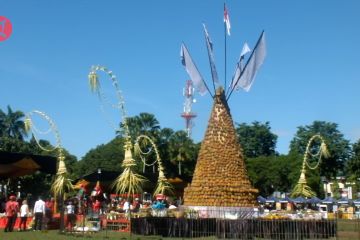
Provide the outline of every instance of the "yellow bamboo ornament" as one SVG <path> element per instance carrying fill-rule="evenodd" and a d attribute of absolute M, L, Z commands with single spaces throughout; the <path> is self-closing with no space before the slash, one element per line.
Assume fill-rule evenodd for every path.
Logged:
<path fill-rule="evenodd" d="M 132 145 L 127 122 L 126 115 L 125 106 L 125 102 L 121 92 L 118 86 L 118 83 L 115 75 L 110 70 L 105 67 L 101 66 L 92 66 L 91 71 L 88 76 L 90 88 L 93 93 L 97 93 L 101 102 L 103 103 L 107 102 L 109 104 L 114 108 L 119 108 L 121 113 L 122 121 L 125 134 L 125 142 L 124 147 L 125 153 L 125 157 L 122 163 L 123 171 L 115 180 L 112 185 L 115 189 L 115 191 L 121 194 L 128 194 L 128 196 L 143 192 L 142 186 L 147 179 L 135 172 L 136 163 L 132 156 Z M 97 71 L 101 71 L 106 73 L 111 79 L 112 83 L 115 88 L 118 100 L 118 104 L 112 104 L 108 102 L 106 97 L 100 88 L 100 84 L 98 74 L 97 76 Z"/>
<path fill-rule="evenodd" d="M 290 196 L 292 197 L 296 197 L 300 196 L 305 197 L 312 197 L 316 195 L 316 193 L 307 185 L 306 176 L 306 165 L 310 170 L 315 170 L 319 166 L 322 157 L 328 158 L 330 155 L 325 142 L 321 135 L 317 134 L 316 135 L 312 136 L 308 142 L 306 148 L 303 159 L 302 167 L 299 180 L 292 191 Z M 310 148 L 312 144 L 315 139 L 320 139 L 321 143 L 319 150 L 316 154 L 311 154 Z M 318 158 L 318 162 L 314 166 L 310 166 L 308 159 L 309 155 L 310 156 Z"/>
<path fill-rule="evenodd" d="M 73 191 L 73 186 L 70 179 L 69 180 L 65 162 L 65 157 L 63 154 L 63 149 L 61 143 L 60 135 L 56 126 L 52 119 L 44 113 L 37 110 L 35 110 L 30 112 L 26 115 L 24 123 L 25 123 L 25 130 L 28 132 L 32 132 L 38 146 L 44 151 L 48 152 L 52 152 L 57 151 L 58 166 L 55 180 L 52 184 L 51 188 L 52 194 L 53 192 L 55 198 L 62 196 L 67 192 Z M 56 145 L 52 147 L 52 146 L 48 147 L 42 146 L 38 138 L 38 134 L 46 134 L 52 132 L 53 132 L 56 140 Z M 32 120 L 32 115 L 34 114 L 38 115 L 42 118 L 47 121 L 49 125 L 49 129 L 45 131 L 41 131 L 37 129 Z"/>
<path fill-rule="evenodd" d="M 156 144 L 154 143 L 152 139 L 145 135 L 141 135 L 137 137 L 135 145 L 135 154 L 140 155 L 147 155 L 150 153 L 148 152 L 144 152 L 141 150 L 140 143 L 140 139 L 144 139 L 145 143 L 150 143 L 156 155 L 156 160 L 154 163 L 150 164 L 146 164 L 146 159 L 142 158 L 144 166 L 146 166 L 144 165 L 150 166 L 156 163 L 158 164 L 158 170 L 159 174 L 157 184 L 155 190 L 153 194 L 154 196 L 158 194 L 165 194 L 172 195 L 173 193 L 173 186 L 169 182 L 165 176 L 163 164 L 160 157 Z"/>
<path fill-rule="evenodd" d="M 134 168 L 136 167 L 136 163 L 132 156 L 132 151 L 131 153 L 132 145 L 130 140 L 126 140 L 124 148 L 125 152 L 125 157 L 122 163 L 123 171 L 117 178 L 113 183 L 112 185 L 115 189 L 115 191 L 121 194 L 128 194 L 128 197 L 133 196 L 136 194 L 144 192 L 143 191 L 142 186 L 147 179 L 145 178 L 141 175 L 135 172 Z"/>

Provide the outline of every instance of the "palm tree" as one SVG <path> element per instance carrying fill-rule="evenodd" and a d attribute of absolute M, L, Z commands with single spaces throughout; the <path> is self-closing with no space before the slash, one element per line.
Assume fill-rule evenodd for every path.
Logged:
<path fill-rule="evenodd" d="M 184 131 L 177 131 L 170 137 L 169 141 L 170 149 L 170 153 L 172 162 L 178 162 L 178 171 L 181 176 L 181 162 L 186 161 L 195 161 L 196 153 L 196 147 L 192 140 L 188 137 L 186 132 Z"/>
<path fill-rule="evenodd" d="M 162 128 L 160 131 L 159 135 L 160 143 L 161 144 L 165 144 L 169 142 L 173 134 L 175 133 L 173 129 L 169 128 Z"/>
<path fill-rule="evenodd" d="M 161 129 L 158 121 L 153 114 L 145 113 L 140 113 L 139 116 L 139 121 L 141 125 L 141 129 L 142 133 L 154 133 Z"/>
<path fill-rule="evenodd" d="M 5 113 L 0 109 L 0 132 L 1 136 L 4 136 L 14 138 L 21 140 L 23 140 L 24 136 L 28 136 L 25 130 L 25 125 L 23 120 L 21 119 L 25 116 L 23 112 L 19 111 L 13 111 L 9 105 L 7 107 L 7 114 Z"/>
<path fill-rule="evenodd" d="M 146 135 L 150 137 L 156 138 L 160 130 L 160 126 L 158 121 L 153 114 L 147 113 L 140 113 L 138 116 L 125 118 L 129 129 L 129 133 L 133 141 L 134 140 L 139 136 L 142 135 Z M 124 138 L 123 123 L 120 124 L 121 130 L 116 132 L 117 135 Z"/>

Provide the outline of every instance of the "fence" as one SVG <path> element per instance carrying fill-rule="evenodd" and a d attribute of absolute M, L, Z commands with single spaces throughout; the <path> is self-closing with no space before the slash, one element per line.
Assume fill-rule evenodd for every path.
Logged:
<path fill-rule="evenodd" d="M 76 227 L 69 231 L 83 232 L 83 234 L 96 232 L 100 236 L 107 237 L 110 232 L 125 232 L 132 234 L 147 236 L 158 236 L 172 238 L 201 238 L 205 237 L 223 239 L 360 239 L 360 219 L 351 219 L 355 217 L 348 216 L 349 219 L 339 219 L 337 214 L 331 219 L 312 218 L 303 214 L 300 218 L 292 219 L 283 215 L 275 215 L 265 218 L 258 216 L 256 212 L 252 213 L 241 214 L 234 211 L 231 212 L 227 211 L 209 212 L 190 210 L 181 214 L 176 211 L 168 212 L 164 217 L 154 216 L 150 216 L 142 217 L 138 214 L 132 214 L 132 218 L 124 214 L 115 214 L 117 215 L 105 214 L 96 216 L 92 215 L 87 218 L 80 218 L 82 222 L 77 222 Z"/>
<path fill-rule="evenodd" d="M 159 218 L 154 217 L 150 218 L 137 218 L 131 220 L 131 227 L 132 233 L 142 235 L 159 235 L 163 237 L 193 238 L 215 236 L 218 238 L 241 239 L 315 239 L 323 239 L 336 237 L 336 221 L 332 220 L 312 220 L 308 221 L 300 220 L 273 220 L 251 219 L 239 219 L 235 220 L 219 219 L 193 219 Z"/>

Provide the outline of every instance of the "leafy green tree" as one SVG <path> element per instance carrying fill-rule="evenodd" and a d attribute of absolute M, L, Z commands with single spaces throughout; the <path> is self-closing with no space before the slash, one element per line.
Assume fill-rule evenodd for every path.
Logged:
<path fill-rule="evenodd" d="M 246 159 L 246 165 L 248 173 L 250 180 L 255 188 L 259 189 L 259 194 L 263 196 L 267 196 L 271 195 L 274 191 L 289 192 L 298 179 L 297 169 L 299 169 L 301 165 L 299 156 L 293 155 L 289 156 L 289 155 L 274 155 L 270 156 L 261 156 L 256 158 L 252 158 Z"/>
<path fill-rule="evenodd" d="M 246 159 L 246 165 L 249 177 L 254 187 L 258 189 L 261 196 L 270 196 L 274 191 L 278 191 L 288 193 L 292 190 L 299 179 L 302 162 L 302 157 L 300 154 L 292 153 L 293 154 L 283 155 L 262 156 L 255 158 L 250 158 Z M 307 171 L 307 175 L 306 177 L 308 184 L 319 196 L 323 194 L 321 187 L 319 184 L 320 178 L 318 171 Z"/>
<path fill-rule="evenodd" d="M 10 106 L 7 106 L 7 113 L 3 112 L 0 108 L 0 132 L 1 136 L 16 138 L 16 139 L 23 140 L 24 136 L 28 136 L 25 130 L 25 125 L 23 120 L 24 116 L 25 116 L 23 112 L 19 111 L 13 111 Z"/>
<path fill-rule="evenodd" d="M 76 167 L 74 167 L 74 172 L 78 177 L 94 172 L 99 168 L 110 171 L 121 171 L 121 164 L 124 158 L 124 139 L 117 137 L 119 138 L 115 138 L 108 143 L 99 145 L 95 148 L 90 150 L 81 160 L 77 162 Z"/>
<path fill-rule="evenodd" d="M 324 139 L 327 145 L 330 154 L 330 158 L 323 158 L 319 166 L 320 176 L 324 176 L 329 179 L 332 177 L 336 177 L 337 174 L 342 174 L 346 162 L 349 158 L 351 153 L 350 145 L 349 141 L 345 139 L 342 133 L 338 130 L 338 126 L 336 123 L 332 123 L 323 121 L 314 121 L 311 125 L 303 126 L 298 127 L 298 130 L 295 136 L 292 140 L 290 144 L 290 153 L 297 153 L 303 155 L 305 151 L 308 142 L 311 137 L 316 134 L 320 134 Z M 317 151 L 320 144 L 314 145 L 313 154 Z"/>
<path fill-rule="evenodd" d="M 247 158 L 253 158 L 261 156 L 268 156 L 276 154 L 275 149 L 276 148 L 277 136 L 271 132 L 271 128 L 269 122 L 266 122 L 263 124 L 257 121 L 256 121 L 249 125 L 245 123 L 237 124 L 236 130 L 241 147 L 242 145 L 244 156 Z"/>
<path fill-rule="evenodd" d="M 190 139 L 185 131 L 177 131 L 171 136 L 169 140 L 169 144 L 170 160 L 173 165 L 178 165 L 178 174 L 183 174 L 188 176 L 192 176 L 195 167 L 197 156 L 199 149 L 197 145 L 193 143 L 192 139 Z"/>
<path fill-rule="evenodd" d="M 352 156 L 346 165 L 346 174 L 349 179 L 355 181 L 360 178 L 360 138 L 357 142 L 352 145 Z"/>
<path fill-rule="evenodd" d="M 338 181 L 334 181 L 331 185 L 331 190 L 333 194 L 333 196 L 336 200 L 337 199 L 341 198 L 341 194 L 339 186 L 339 182 Z"/>
<path fill-rule="evenodd" d="M 146 135 L 153 138 L 157 135 L 158 135 L 160 130 L 160 126 L 158 121 L 153 114 L 147 113 L 141 113 L 138 115 L 133 117 L 129 117 L 126 119 L 132 141 L 136 141 L 134 140 L 140 135 Z M 124 137 L 125 131 L 124 133 L 124 128 L 123 123 L 120 124 L 121 130 L 116 133 L 119 137 Z"/>
<path fill-rule="evenodd" d="M 0 150 L 3 151 L 18 153 L 20 152 L 22 153 L 26 153 L 31 154 L 29 153 L 34 153 L 35 149 L 31 148 L 33 147 L 30 143 L 23 141 L 19 139 L 6 136 L 2 136 L 4 137 L 0 137 Z"/>

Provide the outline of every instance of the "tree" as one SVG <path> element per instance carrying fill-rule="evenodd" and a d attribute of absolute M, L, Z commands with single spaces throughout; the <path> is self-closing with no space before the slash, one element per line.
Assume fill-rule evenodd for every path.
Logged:
<path fill-rule="evenodd" d="M 352 156 L 346 165 L 346 174 L 349 179 L 355 181 L 360 178 L 360 138 L 357 142 L 352 145 Z"/>
<path fill-rule="evenodd" d="M 339 186 L 339 182 L 337 180 L 335 181 L 331 184 L 331 191 L 333 195 L 334 198 L 337 199 L 341 198 L 341 194 Z"/>
<path fill-rule="evenodd" d="M 184 174 L 188 176 L 192 176 L 195 166 L 197 156 L 199 149 L 187 135 L 186 131 L 177 131 L 171 136 L 169 140 L 169 144 L 170 162 L 175 165 L 178 165 L 178 174 Z"/>
<path fill-rule="evenodd" d="M 261 156 L 256 158 L 246 159 L 246 164 L 249 178 L 255 188 L 259 189 L 259 194 L 263 196 L 267 196 L 271 195 L 274 191 L 289 192 L 297 181 L 299 177 L 299 173 L 298 170 L 301 166 L 301 157 L 298 155 L 273 155 L 271 156 Z"/>
<path fill-rule="evenodd" d="M 118 137 L 105 144 L 102 144 L 91 150 L 87 153 L 85 155 L 81 160 L 77 162 L 76 166 L 74 169 L 75 174 L 79 177 L 93 172 L 100 168 L 104 170 L 113 171 L 121 171 L 121 164 L 124 158 L 124 139 Z"/>
<path fill-rule="evenodd" d="M 261 156 L 270 156 L 276 154 L 275 149 L 276 148 L 277 136 L 271 132 L 271 128 L 269 122 L 266 122 L 263 124 L 257 121 L 256 121 L 251 124 L 253 125 L 248 125 L 245 123 L 237 124 L 236 131 L 238 135 L 239 141 L 243 150 L 244 156 L 247 158 L 253 158 Z"/>
<path fill-rule="evenodd" d="M 1 136 L 11 137 L 16 139 L 23 140 L 24 136 L 28 136 L 25 130 L 25 125 L 23 120 L 21 119 L 25 116 L 23 112 L 19 111 L 13 111 L 9 105 L 7 107 L 7 114 L 5 113 L 0 109 L 0 132 Z"/>
<path fill-rule="evenodd" d="M 153 138 L 158 134 L 160 130 L 160 126 L 158 121 L 153 114 L 147 113 L 141 113 L 137 116 L 125 118 L 129 129 L 129 133 L 133 142 L 136 138 L 136 137 L 143 134 Z M 120 124 L 121 130 L 115 133 L 120 137 L 124 137 L 125 133 L 124 131 L 124 127 L 123 123 Z"/>
<path fill-rule="evenodd" d="M 338 130 L 338 126 L 336 123 L 332 123 L 323 121 L 314 121 L 311 125 L 303 126 L 298 127 L 298 130 L 295 136 L 292 140 L 290 144 L 290 153 L 297 153 L 303 155 L 305 151 L 308 140 L 315 134 L 319 134 L 323 137 L 325 141 L 331 157 L 326 158 L 322 158 L 322 161 L 319 166 L 320 176 L 324 176 L 329 179 L 332 177 L 336 177 L 337 174 L 342 174 L 344 170 L 345 162 L 349 159 L 351 152 L 350 145 L 349 141 L 345 139 L 342 133 Z M 320 144 L 314 146 L 313 153 L 317 151 Z"/>

